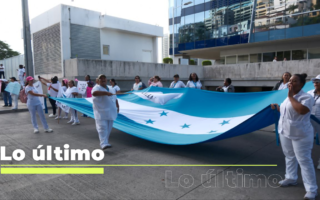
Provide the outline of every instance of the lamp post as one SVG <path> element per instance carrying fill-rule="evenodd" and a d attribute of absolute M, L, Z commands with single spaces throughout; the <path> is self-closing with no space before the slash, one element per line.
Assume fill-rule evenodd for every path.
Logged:
<path fill-rule="evenodd" d="M 177 8 L 182 7 L 180 6 L 176 6 L 178 7 L 173 6 L 172 8 L 172 12 L 173 16 L 172 17 L 173 21 L 172 19 L 173 23 L 172 21 L 173 27 L 172 42 L 172 48 L 173 52 L 172 50 L 173 54 L 172 52 L 173 61 L 174 63 L 175 51 L 175 34 L 174 30 L 175 24 L 174 17 L 175 19 L 174 9 Z M 190 1 L 185 3 L 182 5 L 187 5 L 192 4 L 192 1 Z"/>
<path fill-rule="evenodd" d="M 31 39 L 30 28 L 29 15 L 28 4 L 28 0 L 21 0 L 22 6 L 22 12 L 23 26 L 23 30 L 24 48 L 24 56 L 26 71 L 27 76 L 34 76 L 33 63 L 32 51 L 31 46 Z"/>

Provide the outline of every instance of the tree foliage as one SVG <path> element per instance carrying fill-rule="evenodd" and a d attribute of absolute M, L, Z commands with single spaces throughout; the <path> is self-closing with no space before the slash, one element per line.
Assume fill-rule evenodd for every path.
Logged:
<path fill-rule="evenodd" d="M 15 56 L 20 55 L 20 53 L 16 51 L 13 51 L 8 44 L 0 40 L 0 60 L 1 60 Z"/>

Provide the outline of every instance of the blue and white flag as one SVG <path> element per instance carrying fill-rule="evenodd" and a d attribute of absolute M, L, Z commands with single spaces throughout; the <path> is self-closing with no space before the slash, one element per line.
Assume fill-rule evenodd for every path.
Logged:
<path fill-rule="evenodd" d="M 147 89 L 123 95 L 118 95 L 118 100 L 120 107 L 120 112 L 113 127 L 132 135 L 151 141 L 165 144 L 178 145 L 185 145 L 224 139 L 241 135 L 255 131 L 275 123 L 276 119 L 274 113 L 271 109 L 270 104 L 275 103 L 281 104 L 287 96 L 289 89 L 277 91 L 246 93 L 224 93 L 193 89 L 191 88 L 178 88 L 174 89 L 154 87 L 149 87 Z M 86 99 L 55 99 L 93 118 L 92 99 L 88 98 Z M 303 91 L 308 91 L 314 87 L 310 81 L 305 87 Z"/>

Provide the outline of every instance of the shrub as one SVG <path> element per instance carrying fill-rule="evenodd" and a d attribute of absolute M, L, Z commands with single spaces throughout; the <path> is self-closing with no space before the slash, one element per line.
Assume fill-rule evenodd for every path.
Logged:
<path fill-rule="evenodd" d="M 209 60 L 205 60 L 203 61 L 202 62 L 202 66 L 205 66 L 212 65 L 212 62 Z"/>
<path fill-rule="evenodd" d="M 173 59 L 168 57 L 167 58 L 163 58 L 163 63 L 168 64 L 173 64 Z"/>
<path fill-rule="evenodd" d="M 195 65 L 195 61 L 191 59 L 189 62 L 190 65 Z"/>

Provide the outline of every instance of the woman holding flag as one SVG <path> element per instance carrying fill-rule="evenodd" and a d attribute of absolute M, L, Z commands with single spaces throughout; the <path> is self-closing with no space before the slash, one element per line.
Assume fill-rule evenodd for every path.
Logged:
<path fill-rule="evenodd" d="M 313 83 L 315 88 L 314 90 L 310 90 L 308 93 L 314 98 L 315 102 L 313 105 L 311 113 L 311 115 L 313 115 L 320 121 L 320 85 L 320 75 L 319 75 L 315 78 L 311 79 L 311 80 Z M 313 126 L 315 134 L 320 134 L 320 124 L 311 119 L 311 122 Z M 320 171 L 320 160 L 319 158 L 317 169 L 319 169 Z"/>
<path fill-rule="evenodd" d="M 279 104 L 272 104 L 270 108 L 275 109 L 275 105 L 280 113 L 279 126 L 278 128 L 282 149 L 285 156 L 286 164 L 286 170 L 285 179 L 279 182 L 279 186 L 282 187 L 297 185 L 298 173 L 298 164 L 300 166 L 304 185 L 307 193 L 303 199 L 314 199 L 317 195 L 317 187 L 315 170 L 313 165 L 313 161 L 311 157 L 311 153 L 314 141 L 314 132 L 310 120 L 311 111 L 314 104 L 314 99 L 309 94 L 305 93 L 302 89 L 306 82 L 307 74 L 295 74 L 290 79 L 288 86 L 288 96 L 281 105 L 279 109 Z"/>
<path fill-rule="evenodd" d="M 191 73 L 189 77 L 189 81 L 187 82 L 186 87 L 189 88 L 202 89 L 202 85 L 196 73 Z"/>
<path fill-rule="evenodd" d="M 60 89 L 59 87 L 59 91 L 57 97 L 57 98 L 61 98 L 65 97 L 63 95 L 66 91 L 68 87 L 68 79 L 63 79 L 62 82 Z M 61 117 L 61 113 L 63 106 L 63 104 L 62 104 L 57 101 L 56 103 L 58 108 L 58 117 L 57 115 L 56 119 L 68 119 L 68 113 L 66 109 L 64 109 L 65 115 L 64 117 Z"/>
<path fill-rule="evenodd" d="M 69 80 L 68 84 L 69 88 L 66 90 L 65 94 L 66 98 L 76 98 L 76 95 L 77 97 L 79 92 L 76 86 L 74 81 L 73 80 Z M 71 118 L 69 122 L 67 122 L 68 124 L 75 125 L 79 125 L 80 123 L 80 122 L 78 118 L 77 111 L 71 108 L 70 107 L 69 113 L 71 113 Z"/>
<path fill-rule="evenodd" d="M 57 97 L 59 91 L 60 85 L 60 83 L 59 85 L 58 80 L 57 76 L 56 76 L 50 79 L 52 80 L 50 81 L 39 76 L 39 80 L 40 80 L 42 84 L 46 85 L 48 88 L 49 93 L 50 97 L 58 98 Z M 56 117 L 56 101 L 50 98 L 49 99 L 49 100 L 53 110 L 53 113 L 49 115 L 50 118 L 55 117 Z M 58 119 L 57 117 L 56 119 Z"/>
<path fill-rule="evenodd" d="M 38 92 L 37 90 L 33 85 L 34 78 L 30 76 L 29 75 L 26 79 L 28 85 L 26 86 L 25 91 L 25 92 L 27 96 L 27 106 L 31 116 L 31 121 L 33 125 L 34 129 L 34 133 L 39 133 L 38 126 L 36 119 L 36 114 L 37 112 L 39 116 L 45 130 L 45 132 L 53 132 L 53 130 L 49 128 L 43 111 L 41 102 L 39 98 L 39 97 L 43 97 L 46 98 L 46 95 L 42 94 L 38 94 Z"/>

